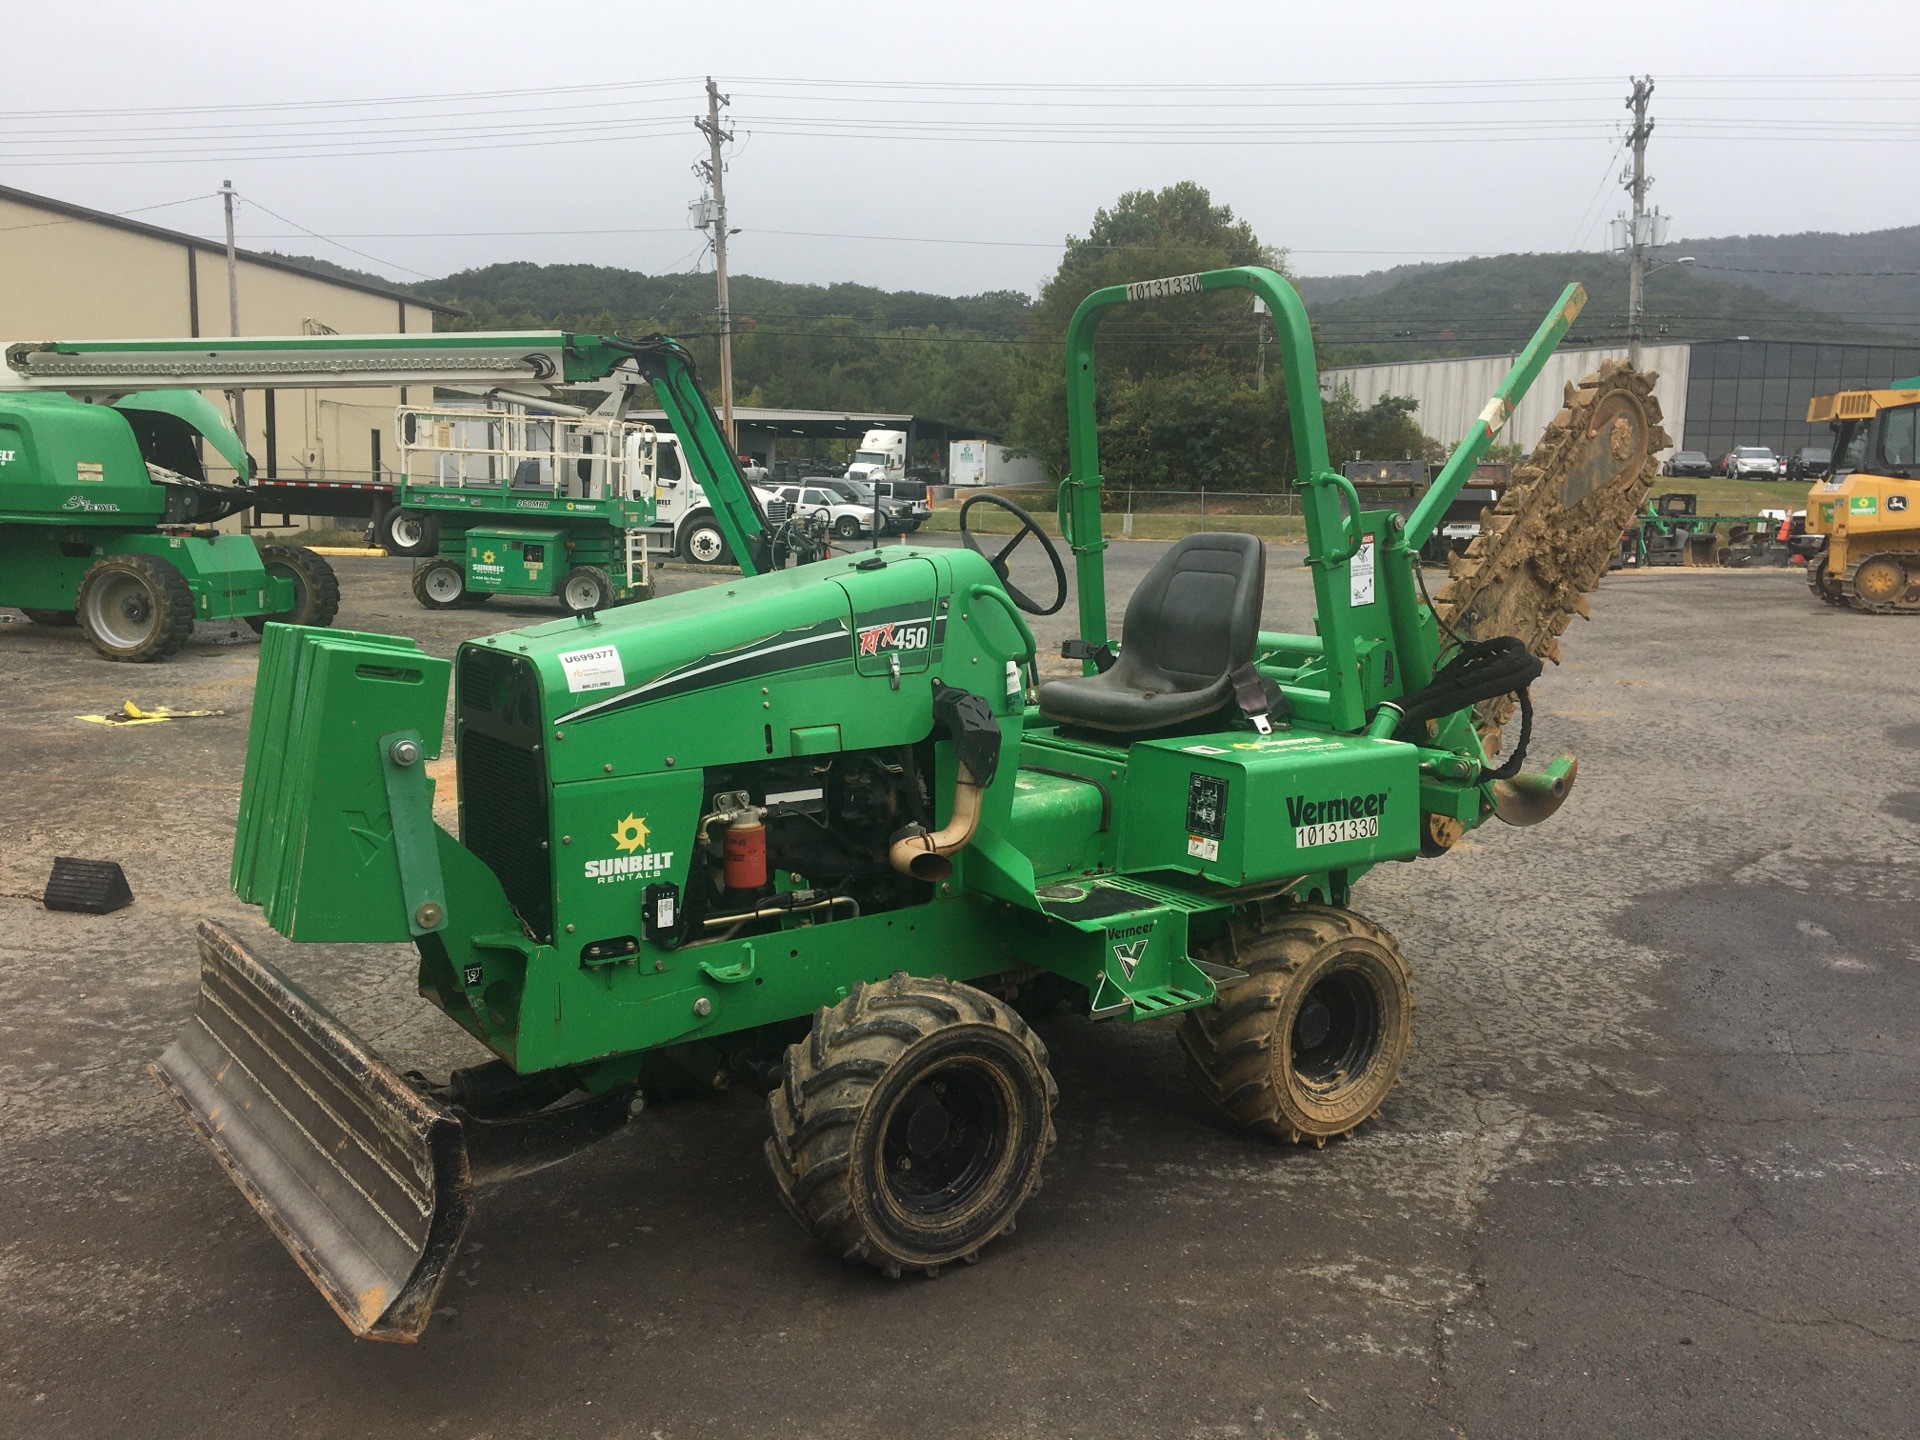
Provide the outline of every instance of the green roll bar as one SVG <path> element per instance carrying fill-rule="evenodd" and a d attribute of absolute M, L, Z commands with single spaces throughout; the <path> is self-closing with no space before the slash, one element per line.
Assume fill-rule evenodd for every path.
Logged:
<path fill-rule="evenodd" d="M 1070 467 L 1057 495 L 1061 531 L 1074 556 L 1081 639 L 1092 649 L 1109 645 L 1106 606 L 1093 347 L 1100 321 L 1113 306 L 1232 289 L 1246 289 L 1265 302 L 1273 319 L 1282 365 L 1307 541 L 1306 563 L 1313 573 L 1319 636 L 1325 658 L 1329 721 L 1336 730 L 1355 732 L 1364 724 L 1349 569 L 1364 540 L 1360 498 L 1353 484 L 1330 465 L 1310 324 L 1301 297 L 1283 275 L 1250 265 L 1104 287 L 1082 300 L 1068 326 L 1065 347 Z M 1388 516 L 1380 542 L 1383 599 L 1408 686 L 1430 679 L 1435 649 L 1414 597 L 1408 552 L 1429 535 L 1587 300 L 1583 287 L 1570 284 L 1407 522 Z"/>

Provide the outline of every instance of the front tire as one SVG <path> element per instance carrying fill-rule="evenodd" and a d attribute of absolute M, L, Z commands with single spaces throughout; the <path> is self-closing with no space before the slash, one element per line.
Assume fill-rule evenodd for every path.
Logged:
<path fill-rule="evenodd" d="M 875 985 L 857 984 L 846 1000 L 816 1013 L 811 1036 L 788 1050 L 785 1079 L 768 1099 L 772 1132 L 765 1150 L 784 1202 L 805 1230 L 848 1260 L 869 1264 L 894 1277 L 911 1268 L 932 1275 L 949 1262 L 974 1260 L 982 1246 L 1013 1228 L 1018 1210 L 1039 1187 L 1042 1166 L 1056 1139 L 1051 1115 L 1057 1099 L 1044 1045 L 1012 1009 L 969 986 L 899 974 Z"/>
<path fill-rule="evenodd" d="M 109 660 L 133 663 L 149 663 L 167 658 L 185 645 L 195 620 L 192 593 L 182 573 L 172 564 L 151 555 L 131 553 L 102 558 L 85 573 L 77 592 L 77 614 L 81 628 L 94 649 Z"/>
<path fill-rule="evenodd" d="M 261 558 L 267 574 L 293 580 L 296 598 L 292 607 L 281 613 L 246 617 L 246 623 L 257 633 L 263 633 L 266 624 L 271 622 L 320 627 L 330 626 L 337 614 L 340 598 L 337 576 L 325 559 L 306 547 L 269 545 L 260 547 Z"/>
<path fill-rule="evenodd" d="M 723 533 L 711 517 L 703 517 L 690 523 L 682 538 L 681 545 L 682 558 L 692 563 L 704 565 L 724 564 L 732 558 Z"/>
<path fill-rule="evenodd" d="M 859 538 L 861 531 L 860 523 L 852 517 L 842 515 L 833 524 L 833 532 L 835 536 L 843 540 L 853 540 Z"/>
<path fill-rule="evenodd" d="M 452 609 L 465 603 L 468 591 L 463 567 L 453 561 L 437 559 L 416 567 L 412 580 L 412 587 L 416 600 L 425 608 L 436 610 Z"/>
<path fill-rule="evenodd" d="M 1276 1142 L 1316 1143 L 1348 1133 L 1375 1114 L 1396 1084 L 1410 1044 L 1412 998 L 1408 966 L 1390 934 L 1348 910 L 1303 905 L 1284 913 L 1272 927 L 1240 939 L 1236 964 L 1250 974 L 1205 1009 L 1189 1012 L 1178 1031 L 1193 1084 L 1212 1105 L 1239 1126 Z"/>
<path fill-rule="evenodd" d="M 563 605 L 571 614 L 582 614 L 609 608 L 615 603 L 614 587 L 606 571 L 596 566 L 579 566 L 570 571 L 561 583 L 560 598 Z"/>
<path fill-rule="evenodd" d="M 408 557 L 432 555 L 438 550 L 438 523 L 436 517 L 405 509 L 392 509 L 385 514 L 380 523 L 379 544 L 389 555 Z"/>

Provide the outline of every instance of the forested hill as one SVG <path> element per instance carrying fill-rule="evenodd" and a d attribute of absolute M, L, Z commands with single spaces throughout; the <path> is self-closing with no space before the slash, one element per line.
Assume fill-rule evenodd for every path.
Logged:
<path fill-rule="evenodd" d="M 1498 353 L 1523 345 L 1567 281 L 1579 280 L 1590 296 L 1566 343 L 1573 345 L 1621 344 L 1626 336 L 1627 266 L 1614 256 L 1571 253 L 1487 257 L 1438 265 L 1400 268 L 1391 283 L 1369 293 L 1317 301 L 1315 281 L 1304 282 L 1309 307 L 1329 358 L 1339 363 L 1363 363 L 1442 356 Z M 1900 335 L 1825 315 L 1688 265 L 1656 269 L 1647 282 L 1643 336 L 1648 343 L 1711 340 L 1746 334 L 1773 339 L 1900 341 Z"/>
<path fill-rule="evenodd" d="M 1677 242 L 1667 247 L 1668 253 L 1696 255 L 1696 268 L 1715 279 L 1748 286 L 1835 317 L 1865 324 L 1896 322 L 1911 333 L 1920 323 L 1920 225 L 1853 234 L 1820 232 L 1732 237 Z"/>
<path fill-rule="evenodd" d="M 1693 256 L 1691 265 L 1659 265 L 1649 278 L 1646 295 L 1648 340 L 1703 340 L 1745 334 L 1771 338 L 1877 340 L 1910 343 L 1920 328 L 1920 226 L 1848 235 L 1814 233 L 1673 241 L 1662 250 L 1665 257 Z M 1327 345 L 1342 359 L 1404 359 L 1495 351 L 1519 345 L 1564 281 L 1578 278 L 1590 291 L 1589 307 L 1574 331 L 1573 343 L 1617 342 L 1624 337 L 1627 271 L 1624 259 L 1601 253 L 1496 255 L 1453 262 L 1410 264 L 1358 275 L 1302 278 L 1300 287 Z M 1518 296 L 1527 296 L 1526 314 L 1519 313 Z"/>
<path fill-rule="evenodd" d="M 716 284 L 711 272 L 655 276 L 613 267 L 509 262 L 457 273 L 412 287 L 420 294 L 465 308 L 488 325 L 557 324 L 587 330 L 587 319 L 609 316 L 622 331 L 712 326 Z M 1027 297 L 1009 290 L 959 298 L 846 283 L 825 286 L 789 283 L 738 274 L 730 280 L 730 302 L 738 324 L 749 330 L 774 320 L 845 319 L 887 330 L 934 327 L 1016 335 L 1028 311 Z"/>
<path fill-rule="evenodd" d="M 1048 357 L 1036 371 L 1025 363 L 1057 340 L 1060 321 L 1014 290 L 956 297 L 854 284 L 797 285 L 742 274 L 731 281 L 736 391 L 742 404 L 915 412 L 1004 433 L 1034 428 L 1015 423 L 1021 395 L 1059 363 Z M 1814 234 L 1674 242 L 1664 253 L 1695 256 L 1694 264 L 1658 266 L 1647 281 L 1645 339 L 1650 343 L 1731 337 L 1911 343 L 1920 330 L 1920 226 L 1849 236 Z M 1504 255 L 1399 267 L 1357 276 L 1300 279 L 1326 362 L 1355 363 L 1497 353 L 1523 345 L 1569 279 L 1584 283 L 1590 298 L 1568 344 L 1621 344 L 1625 338 L 1627 270 L 1623 259 L 1602 253 Z M 465 313 L 442 321 L 443 328 L 563 328 L 636 334 L 664 331 L 687 341 L 709 376 L 717 356 L 712 273 L 653 275 L 607 266 L 507 261 L 400 288 L 457 306 Z M 393 282 L 301 256 L 287 260 L 373 283 Z"/>

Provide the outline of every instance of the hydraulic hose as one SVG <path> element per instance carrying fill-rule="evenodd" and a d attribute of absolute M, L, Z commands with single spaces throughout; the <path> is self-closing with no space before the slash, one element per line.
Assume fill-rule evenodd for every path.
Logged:
<path fill-rule="evenodd" d="M 1532 710 L 1529 686 L 1542 673 L 1543 664 L 1517 637 L 1503 636 L 1480 641 L 1462 640 L 1426 687 L 1394 702 L 1401 716 L 1393 730 L 1397 739 L 1419 740 L 1427 722 L 1508 693 L 1517 697 L 1521 714 L 1521 728 L 1517 743 L 1508 759 L 1497 769 L 1482 768 L 1476 783 L 1510 779 L 1520 771 L 1531 736 Z"/>

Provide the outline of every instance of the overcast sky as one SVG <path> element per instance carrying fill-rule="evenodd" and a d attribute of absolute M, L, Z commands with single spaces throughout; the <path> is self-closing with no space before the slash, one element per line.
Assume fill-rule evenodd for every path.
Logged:
<path fill-rule="evenodd" d="M 886 3 L 441 3 L 437 0 L 66 0 L 8 6 L 0 182 L 199 234 L 219 233 L 219 182 L 237 186 L 242 244 L 318 255 L 406 280 L 508 259 L 621 265 L 655 273 L 711 265 L 687 219 L 705 143 L 692 127 L 709 73 L 731 97 L 728 187 L 735 273 L 954 293 L 1036 288 L 1056 267 L 1061 241 L 1124 191 L 1197 180 L 1309 275 L 1476 254 L 1600 247 L 1616 210 L 1631 74 L 1654 75 L 1653 200 L 1675 217 L 1674 237 L 1881 228 L 1920 220 L 1920 89 L 1912 3 L 1438 3 Z"/>

